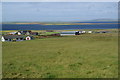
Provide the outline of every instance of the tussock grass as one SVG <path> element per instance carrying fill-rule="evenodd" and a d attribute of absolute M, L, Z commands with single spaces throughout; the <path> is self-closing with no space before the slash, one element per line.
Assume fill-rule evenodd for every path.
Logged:
<path fill-rule="evenodd" d="M 62 37 L 46 38 L 33 40 L 29 41 L 15 42 L 3 42 L 3 78 L 117 78 L 118 76 L 118 41 L 117 34 L 113 33 L 107 33 L 103 34 L 87 34 L 75 36 L 66 36 Z"/>

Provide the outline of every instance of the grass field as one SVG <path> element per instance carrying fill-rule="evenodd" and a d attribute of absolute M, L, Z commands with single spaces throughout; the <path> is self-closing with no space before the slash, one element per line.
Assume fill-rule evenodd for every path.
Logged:
<path fill-rule="evenodd" d="M 60 37 L 46 38 L 33 40 L 29 41 L 15 42 L 3 42 L 2 46 L 3 54 L 3 78 L 117 78 L 118 76 L 118 41 L 117 34 L 115 33 L 105 33 L 101 34 L 85 34 L 77 36 L 66 36 Z"/>

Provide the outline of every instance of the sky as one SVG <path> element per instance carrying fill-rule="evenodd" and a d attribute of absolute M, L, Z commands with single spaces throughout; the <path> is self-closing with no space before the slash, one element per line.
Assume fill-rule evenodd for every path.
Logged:
<path fill-rule="evenodd" d="M 30 22 L 61 22 L 78 21 L 84 21 L 98 19 L 118 19 L 118 3 L 116 2 L 2 2 L 2 21 L 5 22 L 25 22 L 23 21 Z"/>
<path fill-rule="evenodd" d="M 119 0 L 0 0 L 3 2 L 119 2 Z"/>

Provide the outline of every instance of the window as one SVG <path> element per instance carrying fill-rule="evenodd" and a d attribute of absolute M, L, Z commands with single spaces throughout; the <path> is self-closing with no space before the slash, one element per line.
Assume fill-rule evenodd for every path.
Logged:
<path fill-rule="evenodd" d="M 23 40 L 23 38 L 20 38 L 20 40 Z"/>

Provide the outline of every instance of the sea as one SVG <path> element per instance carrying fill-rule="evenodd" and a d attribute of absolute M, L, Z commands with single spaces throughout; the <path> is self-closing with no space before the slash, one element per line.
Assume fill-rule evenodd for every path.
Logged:
<path fill-rule="evenodd" d="M 93 24 L 87 25 L 89 24 L 83 25 L 48 25 L 34 24 L 4 24 L 0 25 L 1 28 L 2 26 L 2 30 L 68 30 L 83 29 L 118 29 L 119 28 L 117 23 L 115 24 L 116 23 L 111 24 L 113 23 L 109 24 Z"/>

